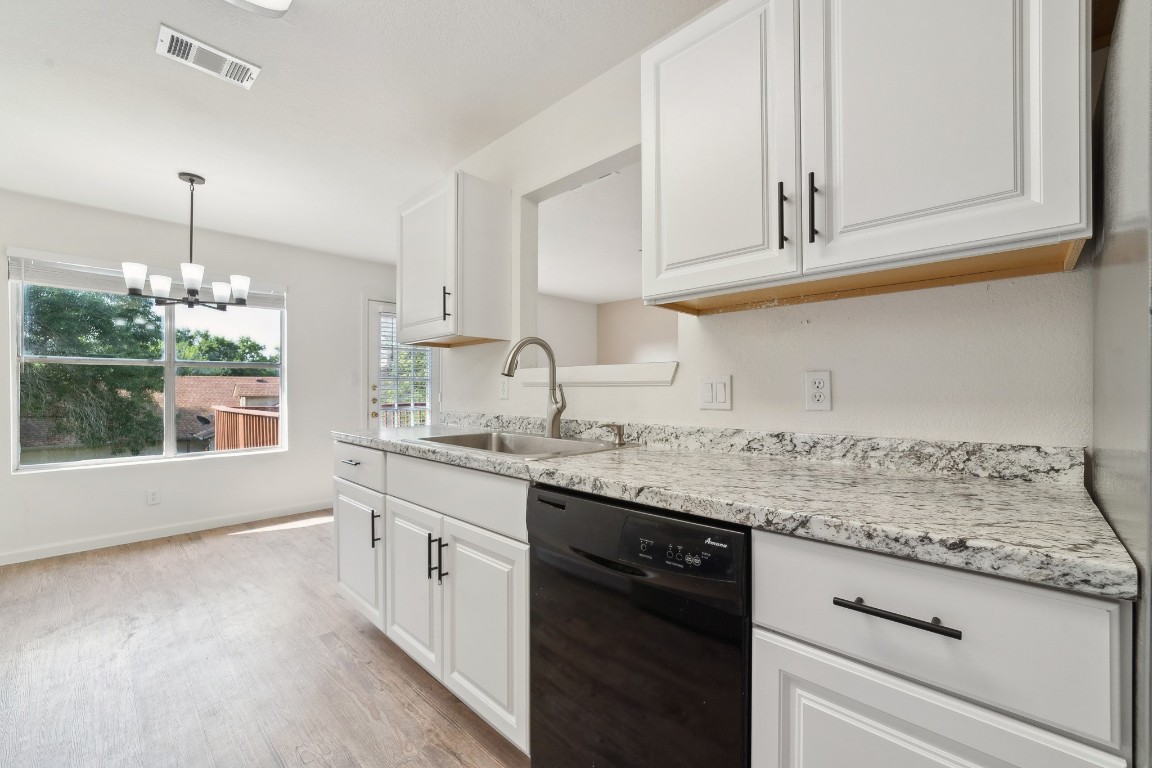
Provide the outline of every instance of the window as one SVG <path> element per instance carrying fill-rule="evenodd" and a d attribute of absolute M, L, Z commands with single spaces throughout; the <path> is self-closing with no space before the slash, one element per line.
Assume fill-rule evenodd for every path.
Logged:
<path fill-rule="evenodd" d="M 378 343 L 371 351 L 370 358 L 377 366 L 372 383 L 370 421 L 371 426 L 398 427 L 432 424 L 434 413 L 432 395 L 434 391 L 432 350 L 399 343 L 396 338 L 396 317 L 393 305 L 381 302 L 370 302 L 370 312 L 375 330 L 375 338 Z"/>
<path fill-rule="evenodd" d="M 206 307 L 154 306 L 152 300 L 124 295 L 119 270 L 75 266 L 9 255 L 9 276 L 15 316 L 18 391 L 17 467 L 27 467 L 98 460 L 167 457 L 202 452 L 276 447 L 281 445 L 283 292 L 250 296 L 250 305 L 221 312 Z"/>

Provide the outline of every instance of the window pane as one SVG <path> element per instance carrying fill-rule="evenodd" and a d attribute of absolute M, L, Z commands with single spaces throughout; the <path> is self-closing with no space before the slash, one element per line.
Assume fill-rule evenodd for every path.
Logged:
<path fill-rule="evenodd" d="M 224 313 L 201 307 L 192 309 L 179 304 L 175 309 L 177 359 L 184 361 L 199 360 L 233 362 L 280 362 L 281 310 L 246 307 L 231 307 Z M 242 369 L 234 369 L 237 376 Z"/>
<path fill-rule="evenodd" d="M 185 453 L 276 446 L 280 444 L 279 420 L 280 402 L 280 379 L 278 375 L 256 375 L 260 372 L 244 371 L 244 375 L 227 375 L 228 369 L 206 369 L 183 367 L 176 369 L 176 431 L 177 453 Z M 224 375 L 205 375 L 205 370 Z"/>
<path fill-rule="evenodd" d="M 158 366 L 77 365 L 52 363 L 25 363 L 20 384 L 20 465 L 30 465 L 125 456 L 159 455 L 163 448 L 163 368 Z"/>
<path fill-rule="evenodd" d="M 30 355 L 159 360 L 163 353 L 162 315 L 148 299 L 108 293 L 25 285 L 24 290 L 24 351 Z"/>
<path fill-rule="evenodd" d="M 380 342 L 380 368 L 378 382 L 379 411 L 383 426 L 391 427 L 424 425 L 429 423 L 430 416 L 429 397 L 431 369 L 431 353 L 430 349 L 399 344 L 396 338 L 396 319 L 394 313 L 382 312 L 379 316 Z"/>

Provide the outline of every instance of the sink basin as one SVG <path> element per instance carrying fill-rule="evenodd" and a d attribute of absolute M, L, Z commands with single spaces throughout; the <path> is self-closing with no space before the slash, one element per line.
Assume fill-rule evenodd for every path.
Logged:
<path fill-rule="evenodd" d="M 484 432 L 415 438 L 412 442 L 432 443 L 519 457 L 541 459 L 589 453 L 612 449 L 616 447 L 613 443 L 587 440 L 550 438 L 539 435 L 505 432 Z"/>

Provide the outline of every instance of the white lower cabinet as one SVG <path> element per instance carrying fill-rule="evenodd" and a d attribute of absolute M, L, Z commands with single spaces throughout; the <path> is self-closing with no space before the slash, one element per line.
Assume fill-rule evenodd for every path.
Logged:
<path fill-rule="evenodd" d="M 752 768 L 1012 768 L 1123 768 L 1128 764 L 1123 759 L 1053 733 L 794 640 L 757 628 L 753 640 Z"/>
<path fill-rule="evenodd" d="M 528 545 L 446 517 L 443 526 L 445 548 L 443 590 L 443 681 L 446 686 L 522 749 L 527 747 L 528 652 Z"/>
<path fill-rule="evenodd" d="M 438 679 L 443 676 L 441 591 L 431 569 L 441 556 L 440 549 L 433 550 L 441 544 L 442 515 L 390 496 L 386 500 L 387 520 L 385 529 L 387 542 L 386 617 L 385 631 L 391 639 Z"/>
<path fill-rule="evenodd" d="M 385 502 L 383 493 L 335 477 L 333 513 L 337 563 L 337 590 L 380 629 L 384 628 L 384 551 L 382 537 Z"/>
<path fill-rule="evenodd" d="M 385 629 L 389 637 L 502 734 L 526 752 L 528 744 L 527 708 L 528 606 L 528 545 L 389 495 L 386 500 L 387 585 Z"/>

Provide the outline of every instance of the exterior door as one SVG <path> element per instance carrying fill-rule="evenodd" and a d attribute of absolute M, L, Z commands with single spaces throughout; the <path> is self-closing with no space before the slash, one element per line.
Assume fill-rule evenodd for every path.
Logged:
<path fill-rule="evenodd" d="M 732 0 L 642 54 L 643 290 L 646 299 L 732 287 L 798 271 L 799 196 L 796 186 L 796 0 Z"/>
<path fill-rule="evenodd" d="M 389 638 L 404 650 L 438 679 L 442 678 L 443 664 L 441 630 L 442 591 L 439 587 L 435 575 L 429 576 L 429 566 L 439 562 L 438 541 L 441 535 L 443 517 L 437 513 L 392 497 L 387 497 L 386 552 L 387 573 L 386 584 L 386 632 Z"/>
<path fill-rule="evenodd" d="M 457 190 L 458 174 L 451 174 L 437 185 L 401 208 L 399 227 L 399 295 L 400 341 L 406 342 L 451 335 L 456 332 L 457 320 L 454 301 L 457 291 Z"/>
<path fill-rule="evenodd" d="M 385 500 L 382 494 L 336 478 L 333 514 L 337 561 L 337 583 L 339 591 L 379 628 L 384 627 L 384 546 L 383 541 Z"/>
<path fill-rule="evenodd" d="M 449 518 L 444 519 L 444 539 L 449 545 L 445 567 L 449 574 L 444 580 L 444 684 L 522 750 L 528 750 L 528 689 L 527 670 L 528 648 L 528 545 Z"/>
<path fill-rule="evenodd" d="M 804 204 L 803 261 L 805 274 L 828 271 L 850 264 L 882 263 L 951 251 L 956 256 L 1010 241 L 1023 248 L 1022 234 L 1051 242 L 1088 234 L 1087 61 L 1087 4 L 1073 0 L 1046 3 L 1039 0 L 800 0 L 801 195 Z"/>
<path fill-rule="evenodd" d="M 937 768 L 1125 768 L 1125 760 L 1052 733 L 790 639 L 755 628 L 753 640 L 752 768 Z"/>

